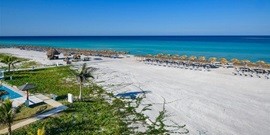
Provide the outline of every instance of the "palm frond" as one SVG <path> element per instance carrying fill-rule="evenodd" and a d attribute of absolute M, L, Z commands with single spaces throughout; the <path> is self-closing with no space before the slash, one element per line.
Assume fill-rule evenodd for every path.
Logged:
<path fill-rule="evenodd" d="M 0 106 L 0 116 L 1 116 L 0 118 L 1 122 L 6 124 L 8 123 L 12 123 L 13 121 L 14 115 L 14 111 L 12 107 L 12 101 L 10 99 L 6 99 Z"/>
<path fill-rule="evenodd" d="M 80 74 L 81 73 L 82 74 L 86 72 L 86 64 L 85 62 L 82 66 Z"/>

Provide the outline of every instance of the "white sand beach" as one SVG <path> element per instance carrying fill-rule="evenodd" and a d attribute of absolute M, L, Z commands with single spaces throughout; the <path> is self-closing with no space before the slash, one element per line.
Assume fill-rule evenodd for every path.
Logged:
<path fill-rule="evenodd" d="M 171 116 L 170 119 L 180 124 L 185 124 L 191 135 L 268 135 L 270 132 L 270 79 L 235 76 L 232 73 L 233 69 L 225 69 L 223 68 L 215 69 L 209 72 L 205 71 L 196 71 L 185 69 L 173 68 L 149 65 L 136 61 L 134 57 L 118 59 L 103 58 L 101 61 L 93 61 L 87 62 L 89 66 L 97 67 L 99 69 L 95 73 L 95 82 L 116 94 L 128 91 L 141 91 L 139 90 L 151 91 L 146 96 L 144 103 L 153 103 L 152 111 L 147 113 L 151 118 L 157 115 L 158 111 L 162 109 L 163 98 L 170 103 L 166 104 L 166 109 Z M 43 64 L 48 64 L 65 63 L 61 60 L 48 60 L 44 52 L 28 51 L 11 48 L 0 49 L 0 53 L 9 53 L 21 57 L 32 59 Z"/>

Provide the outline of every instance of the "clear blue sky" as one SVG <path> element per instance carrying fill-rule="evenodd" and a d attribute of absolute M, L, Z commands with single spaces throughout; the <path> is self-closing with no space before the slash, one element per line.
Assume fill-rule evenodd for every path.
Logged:
<path fill-rule="evenodd" d="M 32 35 L 36 36 L 47 35 L 259 35 L 270 35 L 270 0 L 0 0 L 0 36 L 23 36 Z"/>

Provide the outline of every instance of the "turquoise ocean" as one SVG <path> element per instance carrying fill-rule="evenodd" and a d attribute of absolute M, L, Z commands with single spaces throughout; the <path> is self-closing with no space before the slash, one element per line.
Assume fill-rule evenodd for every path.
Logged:
<path fill-rule="evenodd" d="M 0 46 L 26 45 L 33 46 L 45 46 L 61 48 L 70 48 L 93 49 L 101 50 L 104 49 L 109 49 L 121 51 L 127 51 L 131 54 L 138 55 L 155 54 L 162 53 L 167 54 L 190 55 L 211 57 L 215 57 L 219 58 L 224 57 L 228 59 L 236 58 L 241 59 L 246 59 L 250 60 L 254 62 L 260 60 L 270 62 L 270 36 L 44 36 L 40 37 L 36 36 L 34 37 L 0 37 Z"/>

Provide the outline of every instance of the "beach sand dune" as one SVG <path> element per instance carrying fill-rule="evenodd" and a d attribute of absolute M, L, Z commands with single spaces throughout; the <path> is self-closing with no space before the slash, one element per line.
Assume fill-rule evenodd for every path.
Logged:
<path fill-rule="evenodd" d="M 142 64 L 131 57 L 122 59 L 111 59 L 105 58 L 101 61 L 92 61 L 88 62 L 89 66 L 97 67 L 99 69 L 95 73 L 96 78 L 95 81 L 100 85 L 116 94 L 128 91 L 139 91 L 143 90 L 151 92 L 146 94 L 146 98 L 143 103 L 153 103 L 152 112 L 145 112 L 151 118 L 155 117 L 162 108 L 163 98 L 170 103 L 166 104 L 166 109 L 171 116 L 170 119 L 180 124 L 186 124 L 190 135 L 268 135 L 270 131 L 270 80 L 259 78 L 244 77 L 232 75 L 233 69 L 227 69 L 221 68 L 209 72 L 201 71 L 195 71 L 184 69 L 172 68 Z M 0 52 L 7 52 L 28 58 L 32 58 L 37 61 L 47 64 L 52 61 L 44 60 L 45 53 L 39 52 L 24 52 L 22 56 L 20 50 L 16 49 L 0 49 Z"/>

